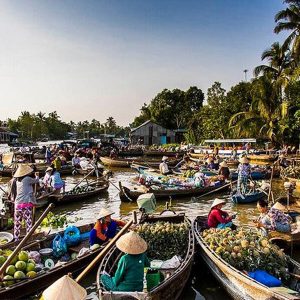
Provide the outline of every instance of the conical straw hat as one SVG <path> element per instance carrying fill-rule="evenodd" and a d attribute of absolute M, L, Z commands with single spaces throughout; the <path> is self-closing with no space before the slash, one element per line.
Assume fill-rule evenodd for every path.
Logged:
<path fill-rule="evenodd" d="M 162 161 L 167 161 L 168 159 L 168 157 L 167 156 L 163 156 L 162 159 Z"/>
<path fill-rule="evenodd" d="M 87 294 L 86 290 L 77 283 L 71 278 L 67 275 L 65 275 L 56 281 L 45 290 L 42 295 L 44 300 L 82 300 L 86 299 Z"/>
<path fill-rule="evenodd" d="M 249 161 L 246 157 L 242 157 L 239 161 L 240 163 L 245 164 L 249 163 Z"/>
<path fill-rule="evenodd" d="M 277 202 L 271 207 L 278 210 L 279 210 L 283 212 L 286 212 L 287 210 L 285 206 L 278 202 Z"/>
<path fill-rule="evenodd" d="M 97 218 L 98 220 L 107 216 L 109 216 L 115 213 L 103 208 L 102 207 L 99 213 Z"/>
<path fill-rule="evenodd" d="M 210 164 L 213 160 L 213 158 L 209 157 L 208 159 L 207 157 L 206 163 Z"/>
<path fill-rule="evenodd" d="M 224 204 L 227 202 L 223 199 L 216 198 L 212 204 L 211 207 L 212 208 L 220 204 Z"/>
<path fill-rule="evenodd" d="M 147 245 L 146 241 L 139 236 L 136 232 L 132 231 L 129 232 L 120 237 L 116 243 L 117 248 L 123 252 L 126 253 L 135 255 L 143 253 L 147 250 Z"/>
<path fill-rule="evenodd" d="M 224 161 L 220 163 L 220 166 L 223 167 L 228 167 L 227 163 Z"/>
<path fill-rule="evenodd" d="M 17 178 L 25 176 L 33 172 L 33 169 L 29 166 L 24 164 L 20 164 L 17 169 L 14 175 L 12 176 L 16 178 Z"/>

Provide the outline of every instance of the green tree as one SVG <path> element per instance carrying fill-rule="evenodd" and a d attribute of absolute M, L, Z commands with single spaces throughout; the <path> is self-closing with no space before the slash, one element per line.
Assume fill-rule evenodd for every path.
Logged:
<path fill-rule="evenodd" d="M 299 64 L 300 50 L 300 0 L 285 0 L 284 2 L 289 5 L 287 8 L 278 12 L 275 16 L 275 21 L 277 24 L 274 29 L 274 33 L 279 33 L 283 31 L 291 31 L 284 44 L 287 47 L 291 46 L 293 56 Z"/>

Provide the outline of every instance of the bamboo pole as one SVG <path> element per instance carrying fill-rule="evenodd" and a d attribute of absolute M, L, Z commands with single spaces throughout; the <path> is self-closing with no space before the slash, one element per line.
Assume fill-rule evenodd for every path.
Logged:
<path fill-rule="evenodd" d="M 92 169 L 88 174 L 83 177 L 81 181 L 80 181 L 71 189 L 73 190 L 78 186 L 91 174 L 96 170 L 94 169 Z"/>
<path fill-rule="evenodd" d="M 34 232 L 48 213 L 54 206 L 54 204 L 50 204 L 37 221 L 23 239 L 18 245 L 12 253 L 7 259 L 1 267 L 0 270 L 0 278 L 12 260 L 18 253 L 26 242 Z"/>
<path fill-rule="evenodd" d="M 274 173 L 274 165 L 273 163 L 271 174 L 270 182 L 270 186 L 268 196 L 268 204 L 270 201 L 271 195 L 272 197 L 272 203 L 274 203 L 274 197 L 272 191 L 272 184 Z"/>
<path fill-rule="evenodd" d="M 75 280 L 78 284 L 95 266 L 104 256 L 114 245 L 117 240 L 126 232 L 129 227 L 133 224 L 134 220 L 130 220 L 118 233 L 103 249 L 91 263 L 81 272 Z"/>

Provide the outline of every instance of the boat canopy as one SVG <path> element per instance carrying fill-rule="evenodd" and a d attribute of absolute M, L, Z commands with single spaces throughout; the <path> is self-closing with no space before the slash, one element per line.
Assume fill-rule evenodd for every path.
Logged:
<path fill-rule="evenodd" d="M 252 138 L 246 138 L 244 139 L 210 139 L 203 141 L 206 143 L 256 143 L 256 139 Z"/>

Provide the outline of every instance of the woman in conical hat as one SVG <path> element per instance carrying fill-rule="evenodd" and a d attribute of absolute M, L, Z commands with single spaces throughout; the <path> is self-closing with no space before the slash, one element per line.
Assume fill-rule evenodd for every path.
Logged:
<path fill-rule="evenodd" d="M 86 290 L 82 287 L 74 280 L 69 276 L 65 275 L 56 281 L 45 290 L 42 295 L 42 300 L 85 300 L 87 295 L 87 294 Z"/>
<path fill-rule="evenodd" d="M 235 226 L 232 222 L 232 220 L 235 216 L 230 217 L 228 213 L 222 210 L 223 205 L 227 202 L 223 199 L 215 198 L 211 206 L 211 209 L 208 216 L 208 219 L 207 223 L 210 228 L 224 228 L 229 227 L 234 228 Z"/>
<path fill-rule="evenodd" d="M 238 167 L 238 174 L 237 193 L 238 193 L 243 195 L 247 193 L 248 187 L 248 180 L 250 176 L 251 171 L 251 167 L 249 163 L 249 161 L 246 157 L 242 157 L 239 161 L 240 163 Z"/>
<path fill-rule="evenodd" d="M 109 239 L 114 237 L 117 231 L 118 227 L 123 227 L 126 223 L 122 221 L 112 219 L 111 216 L 114 213 L 105 208 L 101 208 L 101 209 L 97 217 L 97 220 L 94 227 L 90 232 L 90 244 L 91 246 L 95 244 L 102 244 Z"/>
<path fill-rule="evenodd" d="M 287 210 L 285 206 L 278 202 L 276 202 L 269 210 L 268 208 L 268 204 L 267 202 L 263 200 L 259 200 L 257 204 L 257 208 L 261 214 L 256 222 L 256 226 L 260 228 L 261 227 L 262 227 L 268 230 L 275 230 L 279 232 L 290 232 L 291 230 L 291 218 L 287 213 L 286 215 Z"/>
<path fill-rule="evenodd" d="M 224 161 L 223 160 L 220 164 L 220 168 L 218 174 L 218 176 L 219 174 L 224 182 L 225 179 L 229 179 L 230 175 L 230 171 L 226 162 Z"/>
<path fill-rule="evenodd" d="M 147 245 L 146 241 L 139 236 L 136 232 L 130 231 L 122 236 L 116 243 L 116 247 L 120 250 L 125 253 L 120 259 L 118 265 L 114 278 L 104 274 L 101 277 L 102 282 L 107 290 L 116 291 L 140 292 L 143 290 L 143 286 L 144 268 L 150 266 L 149 261 L 145 253 L 147 249 Z"/>
<path fill-rule="evenodd" d="M 15 202 L 14 225 L 14 234 L 15 240 L 19 240 L 22 220 L 24 220 L 26 225 L 26 232 L 28 233 L 32 226 L 32 214 L 33 208 L 36 204 L 36 200 L 33 187 L 34 185 L 39 183 L 38 172 L 34 178 L 33 174 L 33 170 L 29 165 L 20 164 L 14 175 L 13 175 L 16 180 L 16 193 Z"/>

